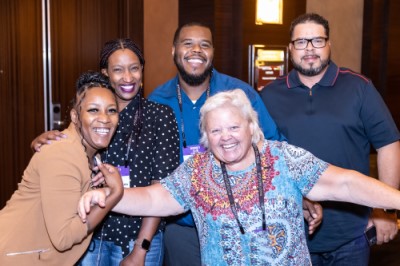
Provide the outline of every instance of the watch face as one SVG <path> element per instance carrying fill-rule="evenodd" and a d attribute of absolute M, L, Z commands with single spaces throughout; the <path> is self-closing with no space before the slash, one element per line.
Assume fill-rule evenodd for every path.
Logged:
<path fill-rule="evenodd" d="M 149 240 L 145 239 L 143 239 L 141 247 L 146 250 L 148 251 L 150 248 L 150 244 L 151 244 Z"/>

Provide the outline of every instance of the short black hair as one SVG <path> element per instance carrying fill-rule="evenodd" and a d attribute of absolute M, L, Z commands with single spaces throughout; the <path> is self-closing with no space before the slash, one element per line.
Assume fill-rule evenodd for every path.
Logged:
<path fill-rule="evenodd" d="M 184 24 L 178 27 L 176 31 L 175 32 L 173 40 L 173 45 L 175 46 L 177 43 L 179 39 L 179 36 L 183 28 L 188 27 L 197 26 L 206 28 L 210 30 L 211 34 L 211 40 L 213 44 L 214 42 L 213 37 L 213 33 L 210 27 L 202 23 L 198 22 L 190 22 L 185 24 Z"/>
<path fill-rule="evenodd" d="M 289 35 L 290 33 L 290 37 L 292 40 L 294 28 L 299 24 L 302 24 L 308 22 L 313 22 L 315 23 L 323 26 L 325 30 L 326 37 L 329 38 L 330 31 L 329 26 L 329 22 L 325 18 L 318 14 L 314 13 L 306 13 L 301 15 L 292 21 L 290 28 Z"/>

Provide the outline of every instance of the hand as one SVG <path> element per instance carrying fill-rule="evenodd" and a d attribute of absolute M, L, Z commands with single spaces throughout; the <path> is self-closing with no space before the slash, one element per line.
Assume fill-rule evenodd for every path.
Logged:
<path fill-rule="evenodd" d="M 98 168 L 100 171 L 98 175 L 101 173 L 102 176 L 104 176 L 105 182 L 107 186 L 113 190 L 114 189 L 119 189 L 123 190 L 123 183 L 118 168 L 112 165 L 108 164 L 98 163 Z"/>
<path fill-rule="evenodd" d="M 97 189 L 95 190 L 91 190 L 82 195 L 78 203 L 78 209 L 77 207 L 78 214 L 84 224 L 86 221 L 86 215 L 90 212 L 91 206 L 97 205 L 101 207 L 105 207 L 105 201 L 107 197 L 108 196 L 109 196 L 111 192 L 110 188 L 106 187 L 106 188 Z"/>
<path fill-rule="evenodd" d="M 303 212 L 304 218 L 308 223 L 309 229 L 309 233 L 310 235 L 314 233 L 317 227 L 321 224 L 323 216 L 323 209 L 321 205 L 306 198 L 303 198 Z"/>
<path fill-rule="evenodd" d="M 117 168 L 111 165 L 99 163 L 97 167 L 100 171 L 98 175 L 103 175 L 106 183 L 108 186 L 102 189 L 97 189 L 89 191 L 84 194 L 79 201 L 78 206 L 78 213 L 82 221 L 82 222 L 86 222 L 86 214 L 90 212 L 91 206 L 97 205 L 104 208 L 105 204 L 106 198 L 110 195 L 112 191 L 117 191 L 115 192 L 123 194 L 123 186 L 121 177 L 119 172 Z"/>
<path fill-rule="evenodd" d="M 140 250 L 134 246 L 134 250 L 128 255 L 120 262 L 120 266 L 143 266 L 145 265 L 145 261 L 146 251 L 144 250 Z"/>
<path fill-rule="evenodd" d="M 377 233 L 377 244 L 380 245 L 384 243 L 387 243 L 395 238 L 398 232 L 397 215 L 396 213 L 387 213 L 385 212 L 381 209 L 373 209 L 371 216 L 368 223 L 367 228 L 369 228 L 373 223 L 376 227 Z"/>
<path fill-rule="evenodd" d="M 102 172 L 100 170 L 96 175 L 92 176 L 91 181 L 91 187 L 103 187 L 101 186 L 105 184 L 105 178 Z M 100 169 L 97 166 L 93 168 L 94 171 L 98 171 Z"/>
<path fill-rule="evenodd" d="M 42 145 L 50 144 L 51 142 L 51 140 L 59 140 L 62 138 L 66 138 L 67 136 L 59 131 L 58 130 L 54 130 L 52 131 L 48 131 L 43 133 L 32 141 L 31 143 L 31 147 L 33 151 L 39 152 Z"/>

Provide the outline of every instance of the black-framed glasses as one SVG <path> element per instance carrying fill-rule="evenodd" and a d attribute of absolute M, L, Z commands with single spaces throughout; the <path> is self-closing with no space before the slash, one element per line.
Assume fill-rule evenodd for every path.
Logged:
<path fill-rule="evenodd" d="M 312 46 L 315 48 L 322 48 L 326 46 L 327 40 L 330 38 L 324 37 L 314 37 L 316 38 L 308 39 L 304 39 L 306 38 L 301 39 L 297 39 L 292 41 L 291 42 L 296 50 L 301 50 L 305 49 L 308 45 L 309 42 L 311 42 Z"/>

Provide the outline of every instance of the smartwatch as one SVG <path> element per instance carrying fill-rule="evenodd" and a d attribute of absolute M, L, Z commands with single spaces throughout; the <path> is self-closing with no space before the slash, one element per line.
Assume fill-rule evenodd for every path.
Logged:
<path fill-rule="evenodd" d="M 141 239 L 143 240 L 136 239 L 135 241 L 135 245 L 138 245 L 143 249 L 147 251 L 149 251 L 151 243 L 150 241 L 146 239 Z"/>

